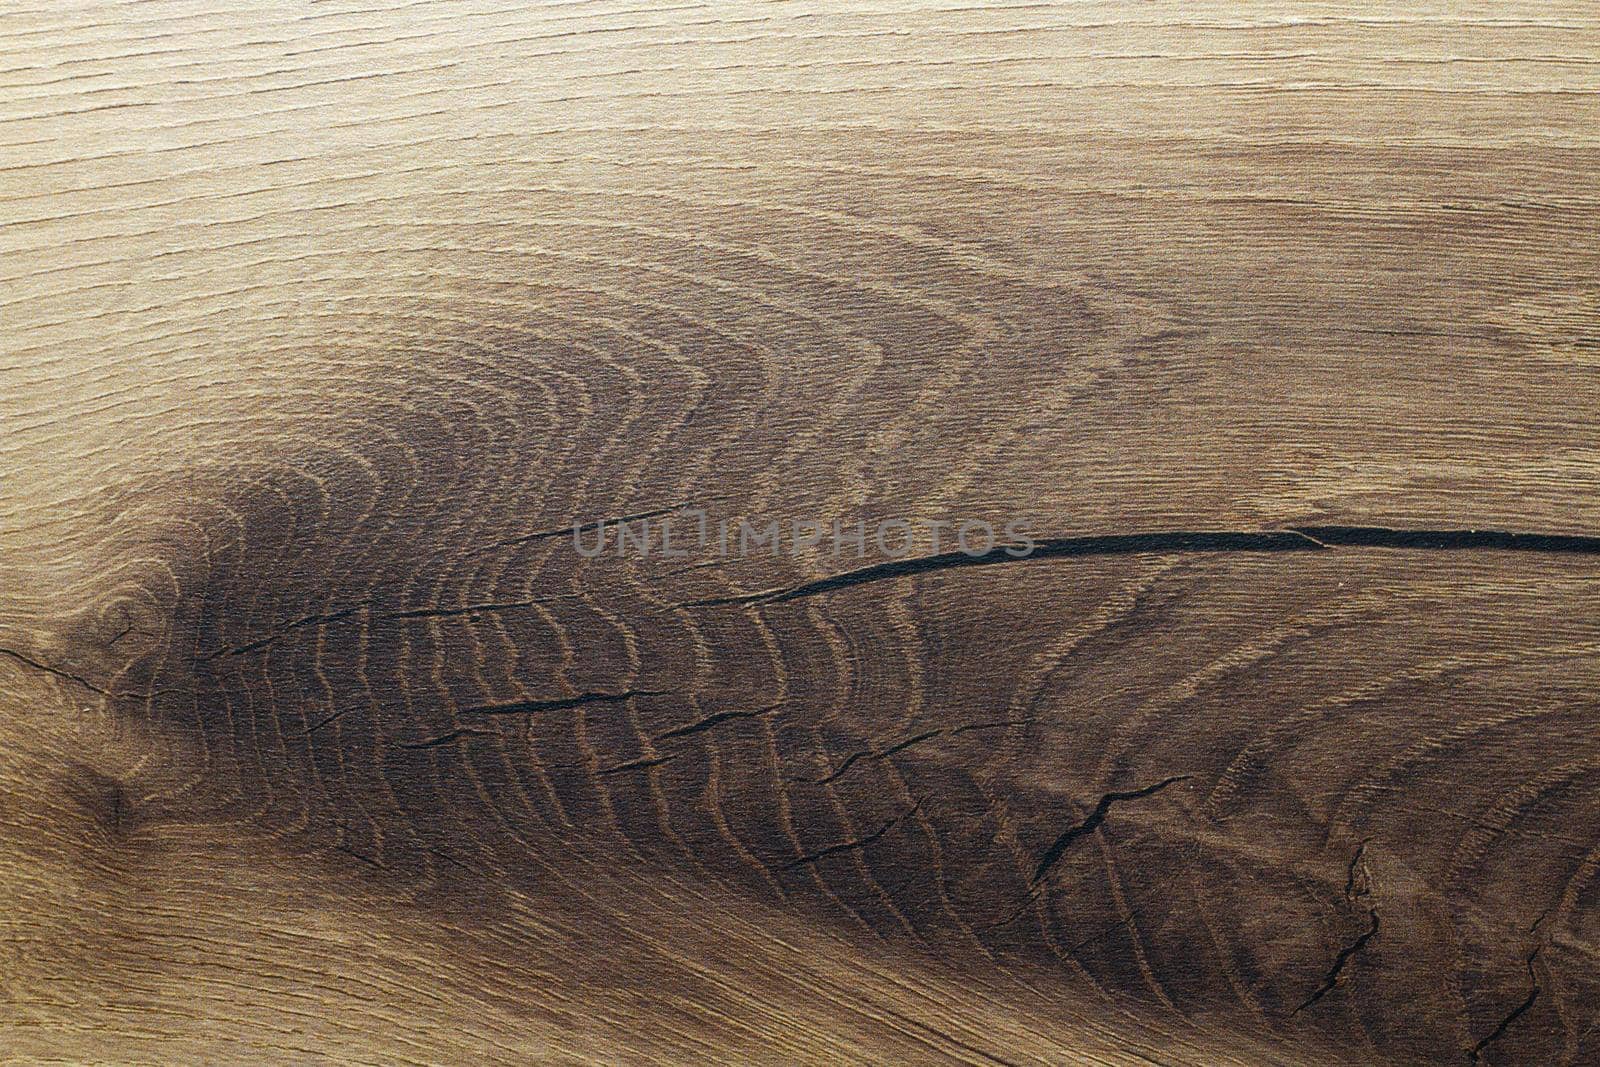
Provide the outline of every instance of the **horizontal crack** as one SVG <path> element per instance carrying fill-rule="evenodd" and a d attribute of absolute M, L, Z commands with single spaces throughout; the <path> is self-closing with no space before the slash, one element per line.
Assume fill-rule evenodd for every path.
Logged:
<path fill-rule="evenodd" d="M 379 861 L 343 843 L 339 843 L 334 846 L 336 850 L 341 852 L 355 859 L 364 864 L 379 870 L 388 871 L 387 866 Z"/>
<path fill-rule="evenodd" d="M 279 625 L 262 637 L 240 645 L 218 648 L 197 657 L 202 661 L 245 654 L 265 648 L 302 628 L 341 621 L 374 607 L 378 597 L 374 594 L 344 609 L 305 616 Z M 693 505 L 686 504 L 544 530 L 497 540 L 468 550 L 473 554 L 578 532 L 592 532 L 607 526 L 651 519 L 687 510 Z M 402 608 L 373 616 L 379 620 L 412 619 L 455 616 L 528 607 L 550 600 L 579 596 L 575 593 L 533 600 L 488 603 L 450 608 Z M 396 584 L 394 578 L 377 583 L 376 588 L 391 588 Z"/>
<path fill-rule="evenodd" d="M 1494 550 L 1545 553 L 1600 554 L 1600 536 L 1565 535 L 1471 529 L 1402 529 L 1383 527 L 1344 526 L 1295 527 L 1293 531 L 1332 547 L 1377 547 L 1399 549 L 1442 550 Z"/>
<path fill-rule="evenodd" d="M 757 718 L 771 713 L 781 708 L 782 704 L 772 704 L 759 709 L 726 711 L 713 714 L 690 724 L 672 729 L 658 735 L 655 740 L 660 741 L 685 737 L 711 729 L 725 722 Z"/>
<path fill-rule="evenodd" d="M 784 865 L 781 869 L 790 870 L 815 862 L 828 856 L 864 848 L 884 836 L 890 830 L 919 809 L 920 804 L 916 804 L 899 815 L 892 818 L 876 830 L 864 837 L 826 847 L 811 853 L 807 853 Z"/>
<path fill-rule="evenodd" d="M 220 648 L 201 655 L 198 659 L 205 661 L 223 657 L 240 655 L 259 650 L 302 628 L 342 620 L 367 609 L 369 602 L 363 602 L 356 605 L 330 613 L 308 615 L 277 626 L 266 636 L 242 645 Z"/>
<path fill-rule="evenodd" d="M 581 594 L 571 593 L 542 598 L 474 603 L 451 607 L 423 607 L 399 609 L 374 615 L 376 621 L 444 618 L 500 612 L 533 607 L 559 600 L 572 599 Z"/>
<path fill-rule="evenodd" d="M 838 779 L 860 760 L 866 759 L 879 760 L 898 753 L 923 742 L 943 735 L 945 731 L 941 729 L 935 729 L 912 737 L 880 750 L 874 751 L 864 751 L 853 753 L 834 771 L 819 779 L 796 779 L 811 784 L 828 784 Z"/>
<path fill-rule="evenodd" d="M 114 699 L 118 696 L 78 675 L 46 664 L 9 648 L 0 647 L 0 655 L 5 655 L 31 668 L 77 684 L 99 695 Z"/>
<path fill-rule="evenodd" d="M 616 693 L 588 692 L 573 697 L 547 700 L 531 700 L 475 705 L 460 709 L 461 714 L 495 715 L 502 714 L 528 714 L 567 709 L 591 704 L 614 703 L 624 702 L 635 697 L 662 695 L 670 691 L 664 690 L 628 690 Z"/>
<path fill-rule="evenodd" d="M 305 731 L 304 736 L 308 737 L 336 721 L 351 711 L 349 707 L 332 712 L 319 720 Z"/>
<path fill-rule="evenodd" d="M 493 541 L 472 550 L 474 554 L 566 535 L 574 535 L 597 531 L 607 526 L 613 526 L 665 516 L 690 509 L 693 505 L 681 504 L 675 506 L 660 508 L 638 513 L 537 531 Z"/>
<path fill-rule="evenodd" d="M 655 757 L 642 758 L 600 769 L 595 773 L 601 776 L 630 771 L 647 769 L 660 766 L 671 761 L 675 757 L 671 755 Z"/>
<path fill-rule="evenodd" d="M 1037 717 L 1013 720 L 997 720 L 967 724 L 951 728 L 949 732 L 954 736 L 966 732 L 991 730 L 996 729 L 1008 729 L 1014 727 L 1034 724 L 1038 721 Z"/>
<path fill-rule="evenodd" d="M 1600 537 L 1466 529 L 1401 529 L 1385 527 L 1331 525 L 1296 527 L 1273 531 L 1174 531 L 1037 539 L 1028 553 L 1019 545 L 1000 546 L 981 554 L 954 552 L 874 564 L 791 587 L 685 602 L 684 607 L 777 603 L 828 593 L 840 589 L 940 570 L 1073 557 L 1141 554 L 1324 551 L 1340 547 L 1367 547 L 1420 550 L 1496 550 L 1600 555 Z"/>
<path fill-rule="evenodd" d="M 493 736 L 493 731 L 479 729 L 468 727 L 464 727 L 418 741 L 410 742 L 396 742 L 396 747 L 415 750 L 431 749 L 453 743 L 468 737 Z"/>

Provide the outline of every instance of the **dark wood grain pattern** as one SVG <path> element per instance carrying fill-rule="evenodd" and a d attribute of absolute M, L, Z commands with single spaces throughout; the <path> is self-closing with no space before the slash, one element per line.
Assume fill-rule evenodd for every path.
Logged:
<path fill-rule="evenodd" d="M 159 0 L 0 7 L 0 1056 L 17 1063 L 415 1063 L 1596 1064 L 1600 1046 L 1600 14 L 1591 3 L 1099 1 L 1052 4 L 304 2 L 215 5 Z M 908 554 L 815 545 L 736 553 L 685 540 L 681 554 L 616 549 L 616 524 L 682 530 L 706 522 L 909 523 Z M 971 554 L 931 541 L 929 523 L 1025 521 L 1036 550 Z"/>

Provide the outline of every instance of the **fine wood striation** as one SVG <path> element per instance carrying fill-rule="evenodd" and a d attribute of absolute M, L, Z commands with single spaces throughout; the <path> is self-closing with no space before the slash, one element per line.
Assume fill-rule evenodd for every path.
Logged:
<path fill-rule="evenodd" d="M 12 1062 L 1578 1064 L 1600 1061 L 1600 632 L 1600 16 L 1589 3 L 1357 2 L 510 4 L 504 3 L 14 4 L 0 29 L 0 1054 Z M 705 521 L 912 525 L 906 558 L 819 542 L 727 556 L 713 542 L 617 552 L 617 528 L 688 531 Z M 1035 553 L 962 554 L 927 524 L 1025 521 Z"/>

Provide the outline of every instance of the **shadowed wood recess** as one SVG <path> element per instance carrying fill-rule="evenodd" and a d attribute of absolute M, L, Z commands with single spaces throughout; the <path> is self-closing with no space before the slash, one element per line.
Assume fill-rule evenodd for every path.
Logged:
<path fill-rule="evenodd" d="M 1071 2 L 492 0 L 12 0 L 0 6 L 0 1048 L 5 1063 L 1344 1065 L 1600 1064 L 1600 8 L 1587 0 L 1075 0 Z M 740 553 L 681 535 L 705 523 L 905 524 L 910 554 L 805 537 Z M 932 524 L 1021 521 L 1037 551 L 967 556 Z M 680 533 L 672 553 L 616 544 L 620 519 Z"/>

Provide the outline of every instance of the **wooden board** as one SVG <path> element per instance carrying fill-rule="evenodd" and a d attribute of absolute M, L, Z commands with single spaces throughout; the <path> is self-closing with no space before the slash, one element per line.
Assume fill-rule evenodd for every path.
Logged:
<path fill-rule="evenodd" d="M 424 1063 L 1591 1064 L 1600 1052 L 1600 12 L 1581 2 L 1244 2 L 548 4 L 83 2 L 0 7 L 0 1056 L 15 1063 Z M 1037 551 L 967 556 L 949 539 L 956 523 L 1021 524 Z M 695 536 L 703 521 L 827 532 L 741 553 Z M 901 554 L 833 536 L 889 520 L 915 535 Z"/>

